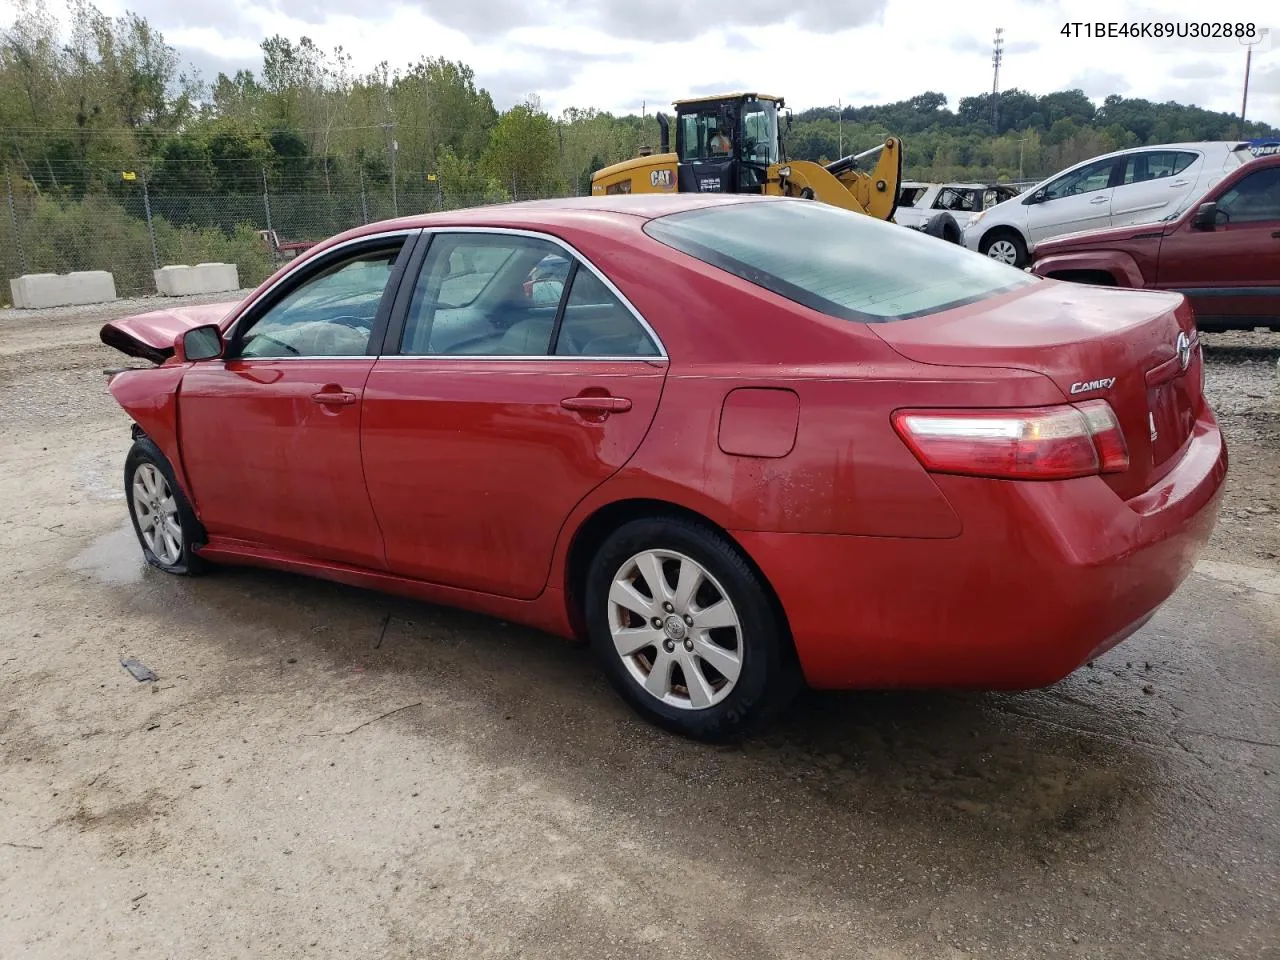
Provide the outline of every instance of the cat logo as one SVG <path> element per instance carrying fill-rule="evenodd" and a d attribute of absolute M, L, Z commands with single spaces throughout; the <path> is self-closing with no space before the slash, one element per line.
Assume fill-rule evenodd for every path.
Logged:
<path fill-rule="evenodd" d="M 651 172 L 651 186 L 657 188 L 670 188 L 673 182 L 672 171 L 669 169 L 659 169 Z"/>

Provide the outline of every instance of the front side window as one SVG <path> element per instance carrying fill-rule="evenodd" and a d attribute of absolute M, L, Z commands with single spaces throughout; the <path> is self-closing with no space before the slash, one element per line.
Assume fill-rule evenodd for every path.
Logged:
<path fill-rule="evenodd" d="M 764 164 L 779 163 L 777 106 L 773 101 L 763 100 L 749 100 L 744 104 L 741 124 L 743 148 L 743 159 L 750 162 Z"/>
<path fill-rule="evenodd" d="M 363 356 L 367 351 L 377 313 L 393 268 L 403 244 L 403 238 L 387 245 L 342 258 L 296 287 L 249 325 L 242 335 L 237 355 L 246 358 Z"/>
<path fill-rule="evenodd" d="M 1197 159 L 1196 154 L 1183 151 L 1150 151 L 1131 155 L 1125 159 L 1121 184 L 1126 185 L 1171 177 L 1183 171 Z"/>
<path fill-rule="evenodd" d="M 548 240 L 518 235 L 478 233 L 443 233 L 433 236 L 411 297 L 399 351 L 406 355 L 482 355 L 487 356 L 546 355 L 564 280 L 557 259 L 564 261 L 563 250 Z"/>
<path fill-rule="evenodd" d="M 680 118 L 681 128 L 681 138 L 679 158 L 681 162 L 732 157 L 732 128 L 719 122 L 718 109 L 712 108 L 699 112 L 682 114 Z"/>
<path fill-rule="evenodd" d="M 934 204 L 933 208 L 959 212 L 977 212 L 977 192 L 971 189 L 963 188 L 943 188 Z"/>
<path fill-rule="evenodd" d="M 643 228 L 654 239 L 772 292 L 830 316 L 861 322 L 886 322 L 943 310 L 1000 294 L 1037 281 L 1036 277 L 953 244 L 937 242 L 936 238 L 830 205 L 800 200 L 782 199 L 737 203 L 681 212 L 652 220 Z"/>
<path fill-rule="evenodd" d="M 1243 178 L 1221 196 L 1217 203 L 1217 208 L 1220 215 L 1218 219 L 1231 223 L 1270 221 L 1280 220 L 1280 167 L 1270 167 L 1255 172 Z"/>
<path fill-rule="evenodd" d="M 1051 200 L 1093 192 L 1106 188 L 1109 184 L 1115 164 L 1114 158 L 1089 164 L 1063 176 L 1052 182 L 1045 188 L 1045 199 Z"/>
<path fill-rule="evenodd" d="M 994 187 L 996 188 L 988 188 L 983 191 L 981 197 L 981 209 L 985 210 L 999 203 L 1017 196 L 1018 192 L 1014 189 L 1008 188 Z"/>

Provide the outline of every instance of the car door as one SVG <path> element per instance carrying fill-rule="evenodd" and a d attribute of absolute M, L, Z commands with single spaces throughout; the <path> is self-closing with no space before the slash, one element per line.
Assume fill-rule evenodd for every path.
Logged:
<path fill-rule="evenodd" d="M 373 366 L 399 278 L 418 231 L 401 231 L 345 244 L 315 258 L 252 304 L 232 325 L 222 359 L 194 363 L 183 377 L 179 395 L 181 453 L 200 517 L 210 535 L 253 542 L 273 549 L 362 567 L 385 569 L 382 540 L 364 483 L 359 432 L 365 383 Z"/>
<path fill-rule="evenodd" d="M 1114 191 L 1114 182 L 1119 162 L 1116 157 L 1085 164 L 1053 180 L 1038 192 L 1028 206 L 1028 234 L 1032 245 L 1049 237 L 1110 226 L 1111 220 L 1111 204 Z"/>
<path fill-rule="evenodd" d="M 385 535 L 387 564 L 394 573 L 441 584 L 523 599 L 536 597 L 545 586 L 558 533 L 575 504 L 620 468 L 637 449 L 655 415 L 668 363 L 655 334 L 606 279 L 580 256 L 546 236 L 515 230 L 457 230 L 434 234 L 402 288 L 386 346 L 366 383 L 362 441 L 365 472 L 374 509 Z M 523 284 L 549 254 L 565 257 L 570 265 L 557 298 L 527 296 Z"/>
<path fill-rule="evenodd" d="M 1217 223 L 1198 229 L 1189 219 L 1162 241 L 1158 271 L 1158 286 L 1186 293 L 1200 321 L 1217 325 L 1250 327 L 1255 323 L 1280 317 L 1280 166 L 1268 166 L 1244 175 L 1226 189 L 1206 195 L 1217 202 Z"/>
<path fill-rule="evenodd" d="M 1111 223 L 1116 226 L 1154 222 L 1178 210 L 1199 179 L 1204 163 L 1203 155 L 1192 151 L 1163 149 L 1134 152 L 1123 158 L 1121 172 L 1111 200 Z"/>

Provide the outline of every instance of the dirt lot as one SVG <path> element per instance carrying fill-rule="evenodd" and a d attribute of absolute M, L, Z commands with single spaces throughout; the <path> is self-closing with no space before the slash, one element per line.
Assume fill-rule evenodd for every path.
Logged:
<path fill-rule="evenodd" d="M 1141 634 L 1052 689 L 1016 695 L 808 695 L 784 725 L 747 745 L 714 750 L 657 734 L 617 702 L 584 652 L 555 639 L 483 618 L 284 575 L 230 569 L 189 581 L 144 568 L 127 519 L 120 478 L 129 422 L 105 392 L 101 369 L 122 360 L 95 340 L 103 309 L 0 316 L 0 958 L 558 957 L 1157 958 L 1280 958 L 1280 334 L 1213 335 L 1209 387 L 1227 429 L 1232 459 L 1229 497 L 1211 551 L 1186 585 Z M 119 664 L 136 656 L 160 677 L 139 684 Z"/>

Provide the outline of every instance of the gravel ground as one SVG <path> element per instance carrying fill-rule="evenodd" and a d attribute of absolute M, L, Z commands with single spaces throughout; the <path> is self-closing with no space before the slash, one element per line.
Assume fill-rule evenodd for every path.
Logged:
<path fill-rule="evenodd" d="M 1204 333 L 1207 360 L 1206 389 L 1228 439 L 1230 462 L 1228 491 L 1216 532 L 1205 557 L 1280 567 L 1280 332 L 1234 332 Z"/>
<path fill-rule="evenodd" d="M 142 565 L 119 487 L 129 421 L 105 392 L 101 369 L 122 359 L 95 339 L 104 318 L 150 306 L 133 303 L 0 319 L 0 958 L 185 958 L 475 957 L 962 958 L 1280 958 L 1280 420 L 1280 334 L 1210 334 L 1208 388 L 1226 429 L 1233 462 L 1222 522 L 1198 571 L 1140 634 L 1051 689 L 1018 694 L 812 694 L 776 730 L 744 745 L 715 750 L 661 735 L 631 715 L 576 646 L 494 620 L 281 574 L 234 568 L 186 581 Z M 120 667 L 122 657 L 140 658 L 160 679 L 139 684 Z"/>

